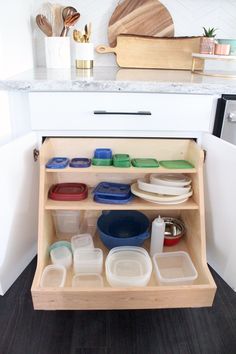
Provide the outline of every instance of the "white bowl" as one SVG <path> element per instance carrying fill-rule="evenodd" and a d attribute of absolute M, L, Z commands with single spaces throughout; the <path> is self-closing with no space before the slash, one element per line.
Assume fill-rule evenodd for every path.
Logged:
<path fill-rule="evenodd" d="M 150 258 L 146 250 L 140 247 L 128 246 L 121 247 L 116 247 L 111 250 L 107 256 L 105 265 L 106 269 L 106 275 L 108 283 L 113 287 L 142 287 L 146 286 L 150 279 L 152 270 L 152 263 Z"/>
<path fill-rule="evenodd" d="M 148 183 L 143 180 L 137 180 L 138 188 L 143 191 L 155 193 L 165 195 L 181 195 L 186 194 L 191 190 L 191 186 L 181 187 L 177 187 L 161 185 L 150 183 Z"/>

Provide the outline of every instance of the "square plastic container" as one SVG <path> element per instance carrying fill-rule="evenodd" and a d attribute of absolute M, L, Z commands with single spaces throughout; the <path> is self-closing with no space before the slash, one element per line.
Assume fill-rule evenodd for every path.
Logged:
<path fill-rule="evenodd" d="M 150 279 L 152 271 L 152 263 L 150 258 L 147 252 L 144 248 L 138 247 L 125 246 L 121 247 L 117 247 L 112 249 L 107 256 L 105 265 L 106 269 L 106 275 L 108 283 L 113 287 L 142 287 L 146 286 Z"/>
<path fill-rule="evenodd" d="M 109 148 L 96 148 L 94 152 L 94 158 L 99 159 L 112 159 L 112 150 Z"/>
<path fill-rule="evenodd" d="M 40 287 L 44 288 L 59 287 L 64 287 L 66 278 L 66 269 L 64 266 L 60 265 L 49 265 L 44 268 L 40 282 Z"/>
<path fill-rule="evenodd" d="M 82 228 L 83 233 L 89 233 L 93 238 L 95 234 L 97 227 L 97 221 L 102 212 L 98 211 L 92 211 L 89 210 L 84 212 L 84 216 L 82 225 L 81 230 Z"/>
<path fill-rule="evenodd" d="M 161 285 L 191 285 L 198 276 L 198 274 L 192 262 L 190 257 L 187 252 L 181 251 L 176 252 L 156 253 L 153 257 L 154 266 L 157 282 Z"/>
<path fill-rule="evenodd" d="M 102 270 L 103 262 L 103 253 L 101 249 L 97 248 L 89 249 L 85 249 L 87 248 L 81 249 L 77 248 L 74 253 L 74 272 L 75 274 L 80 273 L 96 273 L 101 274 Z"/>
<path fill-rule="evenodd" d="M 72 264 L 72 254 L 70 250 L 65 246 L 61 246 L 63 247 L 58 247 L 54 248 L 50 251 L 50 255 L 52 263 L 57 265 L 61 265 L 68 269 Z"/>
<path fill-rule="evenodd" d="M 71 245 L 73 253 L 76 249 L 87 248 L 94 248 L 94 245 L 93 240 L 91 235 L 87 233 L 83 234 L 81 234 L 73 236 L 71 239 Z"/>
<path fill-rule="evenodd" d="M 99 274 L 77 274 L 73 276 L 72 281 L 72 287 L 85 288 L 102 288 L 104 285 L 102 276 Z"/>
<path fill-rule="evenodd" d="M 55 227 L 56 231 L 56 235 L 58 239 L 70 239 L 71 237 L 80 233 L 81 219 L 81 215 L 80 211 L 69 211 L 57 210 L 52 212 Z"/>

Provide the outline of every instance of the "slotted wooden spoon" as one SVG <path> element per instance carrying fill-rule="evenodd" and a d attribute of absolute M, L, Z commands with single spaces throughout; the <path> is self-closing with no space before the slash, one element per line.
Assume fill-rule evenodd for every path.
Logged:
<path fill-rule="evenodd" d="M 42 15 L 43 14 L 38 14 L 36 17 L 36 22 L 41 31 L 46 35 L 46 36 L 51 37 L 53 33 L 52 32 L 52 27 L 48 20 L 47 20 L 46 16 Z"/>
<path fill-rule="evenodd" d="M 64 25 L 63 29 L 61 33 L 61 37 L 63 37 L 67 36 L 68 32 L 71 27 L 73 27 L 80 17 L 80 13 L 76 13 L 72 15 L 69 15 L 64 21 Z"/>

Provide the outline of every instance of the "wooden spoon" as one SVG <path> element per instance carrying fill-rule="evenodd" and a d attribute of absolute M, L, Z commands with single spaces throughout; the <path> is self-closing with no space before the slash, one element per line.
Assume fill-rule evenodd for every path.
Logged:
<path fill-rule="evenodd" d="M 62 10 L 62 17 L 64 22 L 65 20 L 68 16 L 74 15 L 73 14 L 77 13 L 77 11 L 74 7 L 70 6 L 66 7 Z"/>
<path fill-rule="evenodd" d="M 39 14 L 36 17 L 36 22 L 41 31 L 47 36 L 50 37 L 52 36 L 52 27 L 48 20 L 47 20 L 46 16 Z"/>
<path fill-rule="evenodd" d="M 80 13 L 76 13 L 72 15 L 71 15 L 66 18 L 64 22 L 64 26 L 62 31 L 61 33 L 61 37 L 63 37 L 67 36 L 69 29 L 69 28 L 73 27 L 80 17 Z"/>

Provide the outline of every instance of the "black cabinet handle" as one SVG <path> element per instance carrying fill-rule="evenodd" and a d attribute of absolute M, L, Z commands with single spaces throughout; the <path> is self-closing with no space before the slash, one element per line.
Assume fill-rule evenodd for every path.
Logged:
<path fill-rule="evenodd" d="M 115 111 L 113 112 L 111 111 L 96 110 L 92 113 L 94 113 L 94 115 L 129 115 L 146 116 L 150 116 L 152 113 L 149 111 L 145 111 L 129 112 L 121 112 Z"/>

